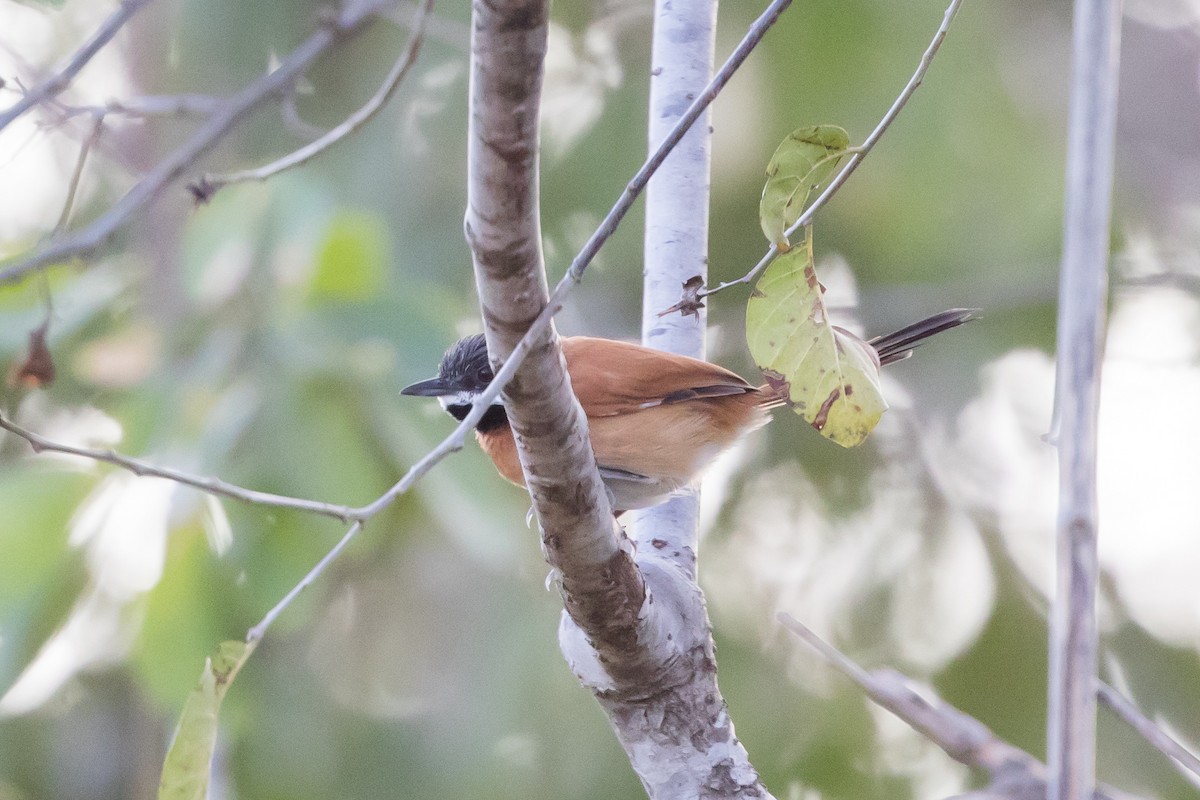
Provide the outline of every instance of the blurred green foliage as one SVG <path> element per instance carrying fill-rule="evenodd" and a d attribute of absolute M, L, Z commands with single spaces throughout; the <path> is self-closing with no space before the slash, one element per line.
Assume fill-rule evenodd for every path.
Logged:
<path fill-rule="evenodd" d="M 445 346 L 478 323 L 468 252 L 463 241 L 467 4 L 446 4 L 414 74 L 376 121 L 308 166 L 263 184 L 232 187 L 195 209 L 182 189 L 167 194 L 87 271 L 53 270 L 51 341 L 61 377 L 50 389 L 24 396 L 7 389 L 2 408 L 51 433 L 56 412 L 96 406 L 121 425 L 120 451 L 261 490 L 357 505 L 375 498 L 451 428 L 438 408 L 397 398 L 397 388 L 432 373 Z M 528 502 L 470 445 L 372 522 L 330 573 L 283 616 L 242 671 L 223 708 L 213 797 L 637 798 L 644 795 L 599 709 L 568 671 L 554 643 L 560 603 L 544 586 L 546 568 L 523 516 Z M 983 306 L 988 319 L 896 370 L 926 425 L 943 427 L 978 387 L 977 367 L 1016 344 L 1050 349 L 1059 234 L 1069 27 L 1067 4 L 966 4 L 923 87 L 863 167 L 817 220 L 819 256 L 841 253 L 853 267 L 868 333 L 879 333 L 946 306 Z M 193 490 L 175 489 L 165 518 L 128 523 L 165 537 L 160 579 L 117 605 L 113 646 L 62 683 L 35 711 L 0 719 L 0 798 L 151 798 L 172 728 L 205 657 L 220 640 L 240 638 L 329 548 L 345 528 L 332 520 L 220 501 L 233 535 L 227 551 L 212 547 L 214 513 Z M 712 280 L 740 277 L 764 252 L 756 215 L 764 167 L 776 142 L 801 123 L 839 123 L 861 142 L 905 83 L 945 10 L 941 3 L 816 0 L 793 7 L 715 105 Z M 921 797 L 922 776 L 889 766 L 874 716 L 860 695 L 818 667 L 796 668 L 794 643 L 760 635 L 718 599 L 713 602 L 721 680 L 739 735 L 777 797 Z M 8 436 L 0 442 L 0 690 L 9 688 L 103 572 L 90 567 L 97 543 L 68 543 L 79 509 L 115 469 L 60 460 L 34 461 Z M 556 2 L 553 15 L 580 59 L 616 68 L 622 79 L 585 99 L 600 102 L 600 115 L 544 163 L 542 201 L 550 277 L 553 281 L 640 164 L 644 147 L 649 4 Z M 124 48 L 134 94 L 231 93 L 308 35 L 322 6 L 309 0 L 177 2 L 155 4 L 136 19 Z M 982 634 L 925 680 L 1014 743 L 1040 754 L 1044 740 L 1044 616 L 999 547 L 989 549 L 999 589 Z M 775 465 L 799 462 L 836 518 L 866 506 L 877 489 L 866 478 L 886 455 L 873 445 L 846 453 L 790 419 L 759 438 L 708 543 L 730 542 L 742 483 Z M 608 246 L 560 318 L 562 331 L 634 338 L 640 310 L 640 222 L 632 217 Z M 331 127 L 369 96 L 404 42 L 404 30 L 383 22 L 320 61 L 295 101 L 300 118 Z M 1107 644 L 1139 665 L 1138 696 L 1199 739 L 1196 654 L 1171 649 L 1126 627 Z M 190 122 L 158 120 L 110 130 L 115 154 L 77 215 L 77 225 L 110 204 L 130 178 L 180 141 Z M 235 132 L 198 171 L 257 165 L 305 142 L 269 109 Z M 1184 784 L 1141 746 L 1105 725 L 1104 777 L 1136 791 L 1178 797 Z M 0 288 L 0 351 L 13 362 L 43 315 L 38 279 Z M 712 359 L 752 375 L 740 332 L 746 299 L 732 291 L 711 300 Z M 728 2 L 721 7 L 720 56 L 730 51 L 759 7 Z M 841 642 L 869 665 L 894 662 L 894 653 L 846 623 Z M 764 578 L 702 557 L 702 576 L 755 588 Z M 1162 208 L 1145 203 L 1125 219 L 1152 219 Z M 918 762 L 965 779 L 935 754 Z M 1121 160 L 1128 181 L 1151 178 Z M 774 607 L 753 612 L 769 625 Z"/>

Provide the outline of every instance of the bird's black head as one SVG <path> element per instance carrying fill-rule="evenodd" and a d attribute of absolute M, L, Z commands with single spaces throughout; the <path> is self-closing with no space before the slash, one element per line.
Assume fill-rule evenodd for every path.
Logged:
<path fill-rule="evenodd" d="M 476 334 L 462 338 L 445 353 L 439 365 L 438 379 L 459 391 L 463 390 L 481 392 L 492 382 L 494 376 L 490 363 L 484 335 Z"/>
<path fill-rule="evenodd" d="M 476 397 L 490 385 L 494 376 L 489 360 L 485 339 L 481 333 L 462 338 L 446 352 L 440 363 L 436 377 L 408 386 L 401 390 L 402 395 L 436 397 L 448 413 L 460 421 L 467 416 Z M 477 426 L 483 432 L 506 423 L 503 407 L 498 398 Z"/>

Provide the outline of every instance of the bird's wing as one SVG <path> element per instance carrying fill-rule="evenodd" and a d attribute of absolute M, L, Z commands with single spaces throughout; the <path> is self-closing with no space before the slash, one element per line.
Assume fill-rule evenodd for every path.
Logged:
<path fill-rule="evenodd" d="M 671 354 L 629 343 L 588 337 L 567 337 L 562 344 L 575 393 L 588 417 L 615 416 L 657 406 L 699 399 L 753 393 L 760 391 L 736 374 L 717 365 L 684 356 Z"/>

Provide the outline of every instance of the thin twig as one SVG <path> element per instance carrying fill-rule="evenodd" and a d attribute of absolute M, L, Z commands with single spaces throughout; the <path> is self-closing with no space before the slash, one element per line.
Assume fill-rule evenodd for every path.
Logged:
<path fill-rule="evenodd" d="M 216 112 L 224 101 L 221 97 L 212 95 L 190 93 L 177 95 L 146 95 L 123 99 L 110 100 L 105 105 L 100 107 L 104 112 L 131 117 L 170 117 L 203 116 Z M 79 110 L 88 110 L 87 106 Z"/>
<path fill-rule="evenodd" d="M 32 108 L 62 92 L 88 63 L 123 27 L 149 0 L 123 0 L 117 10 L 113 12 L 87 42 L 75 52 L 67 64 L 59 71 L 28 91 L 12 106 L 0 113 L 0 131 Z"/>
<path fill-rule="evenodd" d="M 98 114 L 94 118 L 92 129 L 86 139 L 82 142 L 75 166 L 68 187 L 67 193 L 60 215 L 50 234 L 54 235 L 66 227 L 74 207 L 78 189 L 89 154 L 98 141 L 103 130 L 104 121 L 103 116 Z"/>
<path fill-rule="evenodd" d="M 35 452 L 55 452 L 84 458 L 113 465 L 129 471 L 136 475 L 163 478 L 213 494 L 252 504 L 286 508 L 332 517 L 345 522 L 360 518 L 359 510 L 350 507 L 285 496 L 243 488 L 214 477 L 203 477 L 166 467 L 157 466 L 145 461 L 120 454 L 113 450 L 77 447 L 53 441 L 0 416 L 0 427 L 26 440 Z"/>
<path fill-rule="evenodd" d="M 929 45 L 923 54 L 915 71 L 888 111 L 862 145 L 854 148 L 851 156 L 825 189 L 805 210 L 786 232 L 789 237 L 811 222 L 816 212 L 823 207 L 849 178 L 887 130 L 921 84 L 933 60 L 948 32 L 949 28 L 963 0 L 952 0 L 945 12 L 941 23 Z M 698 297 L 706 297 L 733 286 L 752 282 L 779 254 L 778 246 L 773 243 L 761 260 L 748 272 L 740 278 L 724 282 L 713 288 L 700 291 Z"/>
<path fill-rule="evenodd" d="M 384 82 L 369 100 L 341 123 L 311 143 L 273 162 L 257 168 L 221 174 L 204 174 L 196 183 L 204 188 L 209 198 L 226 185 L 240 182 L 263 181 L 286 170 L 306 163 L 333 145 L 362 128 L 387 102 L 395 93 L 417 59 L 424 36 L 426 21 L 433 5 L 433 0 L 423 0 L 416 15 L 407 47 L 389 72 Z"/>
<path fill-rule="evenodd" d="M 1103 681 L 1097 681 L 1096 689 L 1098 698 L 1153 746 L 1166 755 L 1189 783 L 1196 788 L 1200 788 L 1200 759 L 1149 719 L 1118 691 Z"/>
<path fill-rule="evenodd" d="M 199 117 L 208 116 L 219 110 L 226 99 L 220 96 L 190 93 L 177 95 L 147 95 L 121 99 L 111 99 L 103 104 L 81 105 L 66 103 L 57 98 L 46 103 L 46 108 L 55 110 L 59 118 L 55 124 L 86 114 L 101 118 L 113 115 L 129 119 L 143 119 L 155 117 Z"/>
<path fill-rule="evenodd" d="M 364 528 L 365 523 L 393 502 L 397 497 L 406 492 L 422 477 L 444 458 L 451 453 L 462 449 L 467 432 L 474 428 L 490 407 L 490 401 L 484 402 L 481 395 L 470 412 L 441 443 L 410 468 L 402 478 L 374 502 L 359 509 L 354 509 L 356 520 L 339 541 L 264 617 L 261 621 L 247 632 L 247 641 L 256 641 L 262 638 L 271 624 L 305 588 L 314 583 L 350 542 Z M 515 372 L 517 365 L 510 361 L 512 368 L 498 372 L 493 382 L 506 384 Z"/>
<path fill-rule="evenodd" d="M 556 286 L 549 308 L 553 308 L 565 295 L 563 288 L 568 279 L 575 284 L 581 279 L 583 272 L 643 191 L 651 176 L 692 125 L 707 108 L 781 15 L 791 4 L 792 0 L 774 0 L 750 27 L 746 35 L 700 95 L 692 102 L 668 135 L 629 182 L 620 198 L 575 258 L 563 280 Z"/>
<path fill-rule="evenodd" d="M 353 523 L 343 536 L 299 582 L 273 607 L 264 616 L 257 624 L 248 630 L 245 641 L 252 644 L 260 641 L 270 626 L 286 609 L 302 591 L 315 582 L 324 571 L 349 544 L 356 534 L 360 532 L 364 526 L 364 522 L 360 520 Z"/>
<path fill-rule="evenodd" d="M 230 98 L 180 147 L 166 157 L 109 210 L 81 230 L 48 241 L 30 253 L 5 262 L 0 268 L 0 285 L 13 282 L 36 270 L 90 254 L 102 247 L 136 213 L 153 200 L 169 185 L 194 167 L 195 162 L 210 150 L 241 120 L 259 107 L 262 102 L 283 92 L 323 53 L 336 42 L 359 31 L 367 19 L 389 4 L 390 0 L 366 0 L 362 2 L 350 2 L 336 18 L 326 22 L 308 39 L 289 54 L 274 71 L 252 82 Z"/>

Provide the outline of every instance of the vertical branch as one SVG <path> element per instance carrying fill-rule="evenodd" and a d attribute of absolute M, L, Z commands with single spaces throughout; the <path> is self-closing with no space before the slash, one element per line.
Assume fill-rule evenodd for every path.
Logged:
<path fill-rule="evenodd" d="M 1060 485 L 1057 536 L 1057 591 L 1051 618 L 1048 740 L 1049 800 L 1079 800 L 1092 796 L 1095 779 L 1095 693 L 1097 640 L 1095 605 L 1097 554 L 1096 438 L 1102 336 L 1106 295 L 1119 51 L 1120 0 L 1076 0 L 1074 11 L 1073 60 L 1069 123 L 1063 255 L 1060 281 L 1055 433 L 1059 450 Z"/>
<path fill-rule="evenodd" d="M 538 183 L 538 127 L 543 65 L 547 42 L 548 0 L 475 0 L 473 7 L 468 148 L 468 204 L 464 228 L 472 254 L 489 352 L 494 361 L 506 362 L 547 306 L 548 294 L 541 247 Z M 585 416 L 573 395 L 552 323 L 538 328 L 526 346 L 527 355 L 503 391 L 504 403 L 541 531 L 547 561 L 560 572 L 566 611 L 587 639 L 587 653 L 613 668 L 644 655 L 634 627 L 645 596 L 641 577 L 618 532 L 591 450 Z"/>
<path fill-rule="evenodd" d="M 705 314 L 702 309 L 691 315 L 658 315 L 678 299 L 682 284 L 697 275 L 706 284 L 711 150 L 711 109 L 697 120 L 650 181 L 647 189 L 642 326 L 642 344 L 695 358 L 705 358 Z M 713 72 L 717 0 L 658 0 L 655 4 L 651 67 L 648 138 L 651 151 L 665 138 L 692 100 L 703 92 Z M 699 496 L 691 491 L 637 514 L 632 530 L 642 552 L 649 552 L 652 538 L 670 544 L 660 550 L 682 553 L 678 565 L 694 577 Z"/>
<path fill-rule="evenodd" d="M 696 582 L 698 494 L 690 491 L 658 506 L 635 513 L 632 529 L 637 546 L 637 559 L 659 619 L 641 627 L 640 640 L 657 628 L 660 646 L 640 684 L 597 694 L 631 763 L 653 800 L 669 800 L 699 797 L 770 798 L 735 731 L 716 681 L 716 661 L 704 599 Z M 643 303 L 643 344 L 703 359 L 705 330 L 703 314 L 659 316 L 659 311 L 677 300 L 682 283 L 694 277 L 707 279 L 707 260 L 711 116 L 707 109 L 691 126 L 648 184 Z M 655 3 L 648 140 L 652 152 L 663 142 L 695 99 L 704 95 L 713 71 L 717 0 L 659 0 Z"/>

